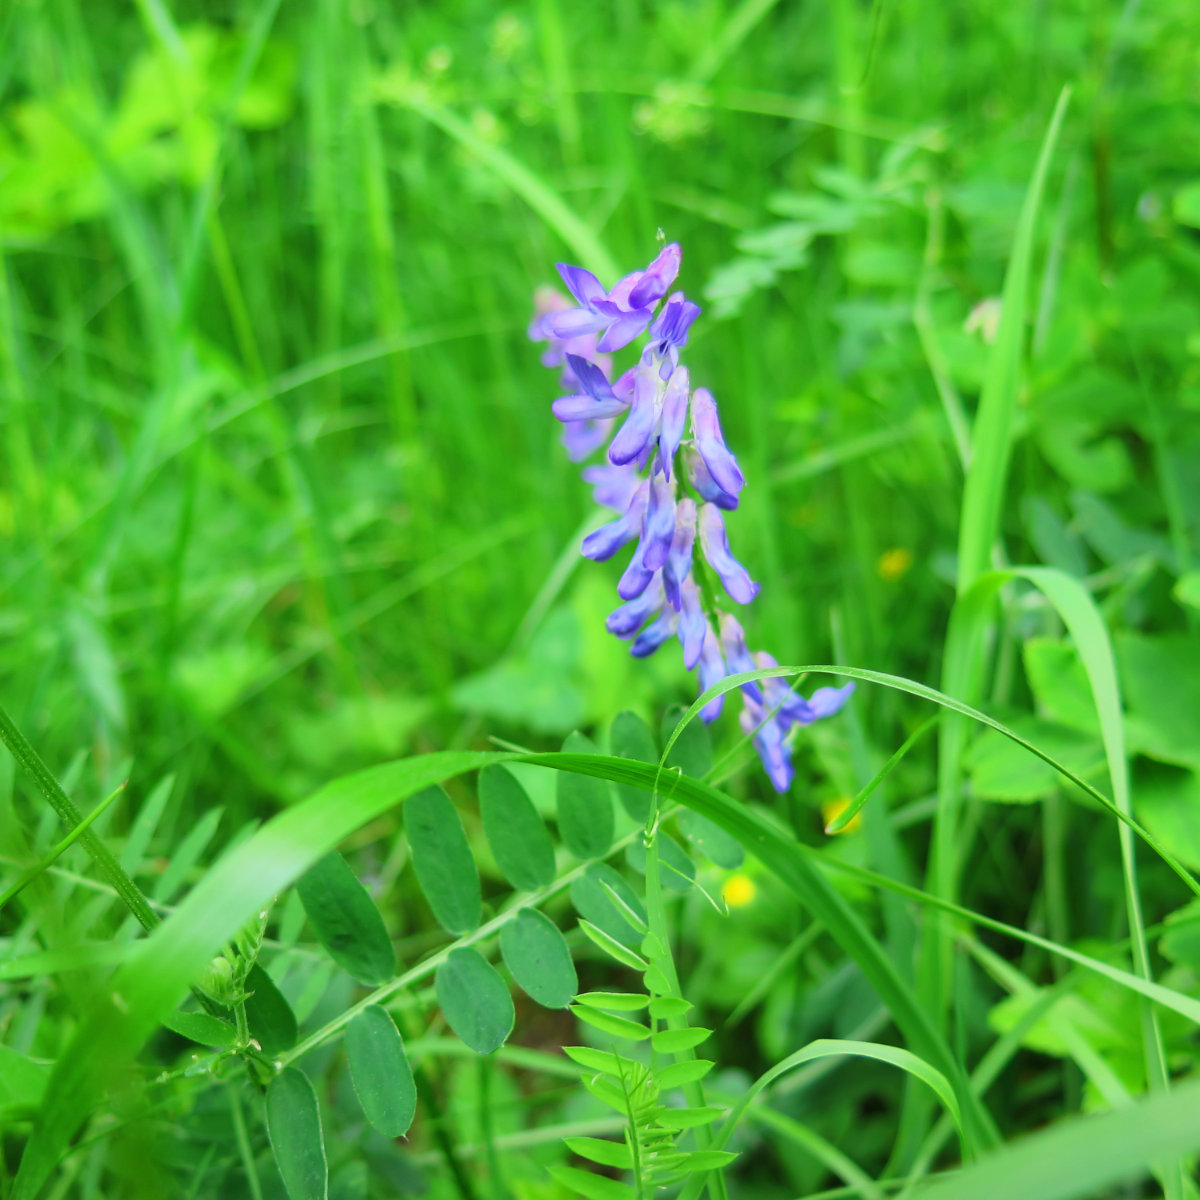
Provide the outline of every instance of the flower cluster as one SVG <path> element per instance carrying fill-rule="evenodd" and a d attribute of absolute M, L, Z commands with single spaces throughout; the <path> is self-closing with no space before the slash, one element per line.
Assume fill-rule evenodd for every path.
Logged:
<path fill-rule="evenodd" d="M 748 605 L 761 589 L 731 552 L 723 514 L 737 509 L 745 479 L 723 437 L 716 401 L 706 388 L 694 388 L 679 355 L 701 310 L 678 290 L 667 296 L 682 263 L 678 244 L 666 245 L 646 269 L 626 276 L 607 292 L 596 276 L 578 266 L 557 265 L 574 303 L 554 289 L 539 289 L 529 337 L 548 344 L 543 363 L 561 369 L 562 395 L 551 408 L 564 427 L 563 443 L 572 461 L 583 461 L 607 443 L 606 461 L 583 469 L 596 501 L 619 515 L 583 540 L 582 554 L 596 561 L 608 560 L 630 542 L 637 543 L 616 587 L 622 603 L 606 620 L 608 631 L 630 642 L 633 656 L 649 656 L 673 636 L 679 637 L 687 670 L 698 668 L 701 692 L 728 675 L 778 665 L 768 653 L 750 654 L 740 622 L 722 607 L 708 571 L 713 572 L 735 604 Z M 807 701 L 778 678 L 742 684 L 741 725 L 753 741 L 775 789 L 786 792 L 794 775 L 787 739 L 790 730 L 838 712 L 854 687 L 820 688 Z M 614 379 L 611 356 L 645 333 L 649 338 L 636 364 Z M 723 694 L 704 707 L 702 718 L 710 722 L 722 712 Z"/>

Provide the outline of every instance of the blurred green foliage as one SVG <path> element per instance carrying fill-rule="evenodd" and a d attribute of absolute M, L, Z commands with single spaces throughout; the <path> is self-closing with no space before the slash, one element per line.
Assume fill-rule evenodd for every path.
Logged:
<path fill-rule="evenodd" d="M 541 749 L 630 707 L 653 719 L 694 692 L 671 647 L 640 664 L 602 630 L 617 575 L 575 555 L 589 503 L 548 409 L 556 384 L 524 337 L 534 287 L 583 253 L 530 197 L 550 196 L 625 270 L 650 260 L 659 228 L 685 248 L 681 287 L 707 307 L 687 352 L 695 383 L 712 388 L 749 483 L 732 537 L 764 591 L 747 624 L 781 662 L 844 662 L 936 683 L 952 590 L 963 473 L 958 433 L 971 420 L 984 375 L 1017 213 L 1051 109 L 1064 83 L 1075 89 L 1040 226 L 1003 545 L 1010 562 L 1050 564 L 1086 583 L 1114 633 L 1139 819 L 1182 861 L 1200 871 L 1200 156 L 1199 9 L 1192 3 L 806 3 L 520 4 L 219 0 L 128 6 L 72 0 L 12 0 L 0 26 L 0 700 L 86 810 L 128 777 L 127 797 L 98 823 L 148 892 L 167 905 L 249 827 L 339 774 L 404 754 L 506 740 Z M 693 890 L 677 909 L 686 995 L 707 1010 L 729 1092 L 812 1036 L 874 1036 L 888 1020 L 856 969 L 751 862 L 749 901 L 724 917 Z M 1125 954 L 1116 835 L 1036 758 L 985 730 L 966 755 L 976 843 L 963 903 L 1117 961 Z M 966 1059 L 1025 1018 L 1022 1055 L 989 1096 L 1006 1137 L 1068 1111 L 1144 1087 L 1136 1004 L 1108 983 L 1089 979 L 1051 1019 L 1030 1012 L 1062 973 L 1029 947 L 1010 961 L 1036 993 L 996 969 L 964 974 L 957 1031 Z M 130 1097 L 116 1128 L 76 1153 L 62 1195 L 169 1195 L 279 1195 L 260 1121 L 178 1077 L 162 1102 Z M 1052 611 L 1019 587 L 1006 603 L 985 707 L 1104 791 L 1103 748 L 1079 661 Z M 542 1169 L 563 1154 L 538 1128 L 596 1118 L 595 1104 L 553 1077 L 453 1060 L 438 1080 L 444 1124 L 466 1148 L 509 1135 L 500 1187 L 521 1200 L 563 1196 Z M 852 796 L 927 714 L 910 700 L 862 687 L 848 716 L 802 743 L 798 783 L 775 815 L 802 842 L 821 842 L 822 805 Z M 68 1037 L 83 984 L 51 968 L 0 981 L 0 1121 L 27 1115 Z M 877 1172 L 890 1157 L 902 1086 L 884 1066 L 822 1071 L 779 1105 Z M 911 883 L 923 865 L 935 772 L 932 741 L 906 757 L 851 830 L 823 852 Z M 0 915 L 0 960 L 128 936 L 105 899 L 58 872 Z M 379 1136 L 341 1128 L 330 1151 L 335 1195 L 456 1194 L 435 1146 L 434 1120 L 401 1156 Z M 390 816 L 352 848 L 404 959 L 439 944 Z M 353 986 L 298 942 L 304 912 L 283 906 L 269 971 L 308 1033 L 351 1002 Z M 744 1195 L 781 1200 L 830 1184 L 828 1166 L 762 1126 L 740 1131 Z M 5 755 L 0 763 L 0 868 L 16 870 L 63 835 Z M 1196 938 L 1168 872 L 1143 870 L 1144 902 L 1171 985 L 1198 995 Z M 517 1041 L 554 1050 L 572 1033 L 517 1001 Z M 904 945 L 904 914 L 862 886 L 845 886 L 857 909 Z M 756 768 L 735 759 L 722 786 L 752 804 L 770 795 Z M 158 1069 L 186 1070 L 186 1050 L 164 1033 L 150 1051 Z M 552 812 L 554 779 L 533 767 L 521 776 L 542 813 Z M 610 916 L 603 867 L 580 878 L 585 901 Z M 1166 1029 L 1171 1066 L 1194 1066 L 1194 1037 Z M 472 798 L 459 791 L 468 838 L 481 844 Z M 739 738 L 729 718 L 716 727 L 718 760 Z M 704 865 L 698 880 L 717 895 L 728 873 Z M 329 1096 L 345 1113 L 349 1083 L 334 1071 Z M 234 1134 L 247 1119 L 256 1182 Z M 523 194 L 502 162 L 517 163 L 534 181 Z"/>

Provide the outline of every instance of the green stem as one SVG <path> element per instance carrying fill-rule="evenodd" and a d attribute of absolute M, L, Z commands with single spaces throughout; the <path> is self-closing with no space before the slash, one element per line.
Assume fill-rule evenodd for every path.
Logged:
<path fill-rule="evenodd" d="M 84 817 L 67 795 L 28 741 L 17 728 L 5 710 L 0 705 L 0 737 L 15 759 L 33 778 L 39 789 L 63 822 L 73 830 L 84 823 Z M 154 928 L 159 920 L 134 882 L 99 838 L 86 827 L 78 838 L 100 871 L 144 928 L 148 930 Z"/>

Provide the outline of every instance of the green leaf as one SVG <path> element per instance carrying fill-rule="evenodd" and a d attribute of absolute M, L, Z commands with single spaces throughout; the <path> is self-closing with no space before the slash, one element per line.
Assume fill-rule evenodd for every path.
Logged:
<path fill-rule="evenodd" d="M 403 1137 L 410 1127 L 415 1113 L 417 1095 L 415 1082 L 402 1039 L 390 1015 L 379 1005 L 370 1005 L 351 1020 L 346 1029 L 346 1047 L 352 1083 L 364 1113 L 374 1128 L 387 1138 Z"/>
<path fill-rule="evenodd" d="M 662 739 L 664 743 L 671 742 L 671 748 L 663 764 L 667 769 L 678 768 L 684 774 L 696 779 L 704 779 L 713 767 L 713 750 L 708 725 L 702 721 L 690 722 L 681 729 L 672 743 L 672 736 L 675 732 L 685 711 L 681 706 L 671 706 L 664 715 L 662 725 Z"/>
<path fill-rule="evenodd" d="M 692 1009 L 692 1003 L 680 997 L 665 995 L 657 995 L 650 1001 L 649 1010 L 652 1016 L 661 1019 L 666 1019 L 682 1016 Z"/>
<path fill-rule="evenodd" d="M 625 1059 L 611 1049 L 601 1050 L 593 1047 L 579 1046 L 563 1046 L 564 1053 L 578 1064 L 588 1070 L 614 1077 L 619 1077 Z"/>
<path fill-rule="evenodd" d="M 1200 1081 L 1193 1080 L 1131 1103 L 1115 1111 L 1060 1121 L 1047 1129 L 1028 1135 L 955 1172 L 949 1179 L 933 1179 L 915 1189 L 914 1200 L 994 1200 L 1005 1195 L 1025 1200 L 1075 1200 L 1109 1194 L 1109 1187 L 1147 1175 L 1152 1164 L 1200 1149 Z"/>
<path fill-rule="evenodd" d="M 649 1028 L 637 1022 L 592 1008 L 583 1004 L 574 1004 L 569 1007 L 571 1012 L 584 1022 L 612 1036 L 634 1041 L 641 1041 L 650 1036 Z"/>
<path fill-rule="evenodd" d="M 576 998 L 579 1002 L 599 1008 L 615 1011 L 637 1011 L 646 1007 L 651 999 L 644 994 L 602 991 L 593 991 L 579 994 Z"/>
<path fill-rule="evenodd" d="M 617 757 L 633 759 L 649 764 L 657 764 L 659 756 L 653 733 L 641 717 L 631 711 L 621 711 L 614 719 L 610 730 L 609 741 L 611 753 Z M 626 784 L 617 783 L 617 795 L 630 817 L 639 824 L 644 824 L 649 814 L 651 799 L 645 790 Z"/>
<path fill-rule="evenodd" d="M 32 1061 L 27 1057 L 8 1047 L 0 1045 L 0 1121 L 33 1113 L 40 1103 L 50 1075 L 50 1067 Z"/>
<path fill-rule="evenodd" d="M 207 1013 L 206 1012 L 175 1012 L 166 1017 L 163 1023 L 168 1029 L 189 1040 L 201 1045 L 213 1047 L 227 1047 L 233 1045 L 236 1037 L 236 1029 L 231 1023 L 220 1019 Z"/>
<path fill-rule="evenodd" d="M 1163 762 L 1184 766 L 1200 771 L 1200 739 L 1196 735 L 1196 715 L 1200 710 L 1200 640 L 1193 636 L 1125 634 L 1117 639 L 1117 651 L 1128 711 L 1127 720 L 1131 749 Z"/>
<path fill-rule="evenodd" d="M 653 1048 L 657 1053 L 675 1054 L 689 1050 L 702 1043 L 711 1036 L 712 1030 L 696 1027 L 665 1030 L 655 1033 L 651 1039 Z"/>
<path fill-rule="evenodd" d="M 323 858 L 297 881 L 297 890 L 317 938 L 336 963 L 362 984 L 376 986 L 393 979 L 396 969 L 396 956 L 381 915 L 367 892 L 341 855 L 335 851 Z"/>
<path fill-rule="evenodd" d="M 616 940 L 630 946 L 636 946 L 640 940 L 640 935 L 605 892 L 605 885 L 612 889 L 637 915 L 644 923 L 646 916 L 644 907 L 627 881 L 606 863 L 594 863 L 589 866 L 584 873 L 573 880 L 570 886 L 570 895 L 573 905 L 581 916 Z"/>
<path fill-rule="evenodd" d="M 633 1166 L 631 1149 L 626 1143 L 588 1137 L 568 1137 L 563 1139 L 563 1144 L 573 1153 L 598 1164 L 619 1169 L 630 1170 Z"/>
<path fill-rule="evenodd" d="M 504 980 L 490 963 L 477 951 L 469 947 L 451 950 L 444 962 L 438 967 L 435 978 L 435 989 L 439 1003 L 451 1028 L 465 1044 L 479 1054 L 489 1054 L 505 1042 L 513 1028 L 515 1016 L 512 1000 Z"/>
<path fill-rule="evenodd" d="M 582 918 L 579 922 L 580 927 L 589 939 L 612 958 L 626 966 L 639 971 L 644 970 L 648 964 L 631 950 L 601 929 Z"/>
<path fill-rule="evenodd" d="M 554 1009 L 568 1007 L 578 988 L 578 977 L 565 940 L 555 923 L 534 908 L 522 908 L 514 920 L 501 927 L 500 942 L 503 959 L 519 986 L 535 1001 L 545 1007 Z"/>
<path fill-rule="evenodd" d="M 525 790 L 513 774 L 501 766 L 493 765 L 480 772 L 478 784 L 480 811 L 485 833 L 499 870 L 515 888 L 532 891 L 549 886 L 555 875 L 554 851 L 548 831 Z"/>
<path fill-rule="evenodd" d="M 665 1090 L 682 1086 L 702 1079 L 714 1068 L 714 1062 L 702 1059 L 689 1059 L 665 1066 L 655 1073 L 660 1089 Z"/>
<path fill-rule="evenodd" d="M 557 776 L 557 811 L 560 836 L 570 852 L 580 859 L 600 858 L 610 850 L 614 834 L 614 817 L 609 786 L 606 781 L 563 772 Z M 573 732 L 564 740 L 563 751 L 569 753 L 596 753 L 596 746 L 580 732 Z"/>
<path fill-rule="evenodd" d="M 481 910 L 481 887 L 473 856 L 455 806 L 441 787 L 430 787 L 410 798 L 405 807 L 405 822 L 418 881 L 437 921 L 451 933 L 462 934 L 473 930 L 479 925 Z"/>
<path fill-rule="evenodd" d="M 680 1177 L 702 1171 L 708 1171 L 723 1168 L 738 1158 L 736 1153 L 726 1151 L 698 1150 L 686 1153 L 672 1163 Z"/>
<path fill-rule="evenodd" d="M 632 1187 L 607 1178 L 567 1166 L 552 1166 L 547 1169 L 551 1176 L 558 1182 L 572 1189 L 586 1200 L 637 1200 L 637 1195 Z"/>
<path fill-rule="evenodd" d="M 245 1008 L 250 1033 L 267 1055 L 272 1056 L 285 1052 L 295 1045 L 298 1031 L 296 1018 L 288 1002 L 264 968 L 256 963 L 247 975 L 245 986 L 247 996 Z"/>
<path fill-rule="evenodd" d="M 271 1080 L 266 1091 L 266 1122 L 271 1145 L 289 1200 L 328 1200 L 328 1170 L 317 1099 L 311 1084 L 303 1072 L 289 1066 Z"/>
<path fill-rule="evenodd" d="M 685 808 L 677 817 L 677 824 L 680 831 L 695 849 L 717 865 L 727 870 L 737 870 L 744 863 L 744 851 L 739 843 L 713 822 Z"/>

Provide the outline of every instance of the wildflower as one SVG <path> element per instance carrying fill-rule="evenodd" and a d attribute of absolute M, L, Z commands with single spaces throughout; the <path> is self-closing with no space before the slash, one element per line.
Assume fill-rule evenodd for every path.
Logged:
<path fill-rule="evenodd" d="M 909 570 L 913 562 L 913 555 L 907 548 L 897 547 L 885 551 L 879 558 L 877 564 L 877 571 L 880 577 L 886 581 L 891 581 L 899 578 Z"/>
<path fill-rule="evenodd" d="M 680 641 L 685 668 L 697 671 L 702 694 L 727 676 L 776 665 L 770 654 L 750 652 L 740 623 L 726 610 L 707 611 L 706 602 L 715 605 L 710 570 L 736 605 L 751 604 L 761 589 L 732 551 L 723 513 L 735 511 L 746 479 L 724 439 L 715 398 L 706 388 L 692 389 L 690 372 L 679 360 L 701 308 L 679 291 L 667 295 L 681 268 L 681 248 L 671 243 L 643 270 L 628 274 L 607 291 L 596 277 L 581 267 L 559 264 L 559 272 L 575 303 L 558 293 L 538 291 L 530 338 L 548 343 L 542 362 L 561 367 L 562 392 L 551 411 L 564 425 L 564 443 L 573 460 L 588 458 L 610 438 L 604 462 L 583 469 L 597 503 L 618 515 L 583 539 L 582 553 L 601 562 L 635 542 L 616 588 L 622 603 L 606 618 L 607 631 L 629 642 L 634 657 L 650 656 L 674 637 Z M 840 710 L 854 687 L 818 688 L 807 701 L 779 678 L 741 683 L 741 727 L 751 737 L 775 789 L 787 791 L 794 774 L 790 744 L 793 731 Z M 609 356 L 643 334 L 648 337 L 636 364 L 615 379 Z M 723 712 L 724 693 L 705 704 L 701 718 L 710 723 Z"/>
<path fill-rule="evenodd" d="M 740 871 L 729 876 L 724 883 L 721 890 L 722 897 L 729 908 L 736 908 L 745 907 L 753 902 L 757 894 L 757 887 L 749 876 Z"/>

